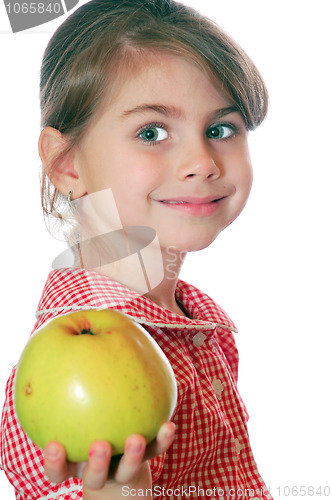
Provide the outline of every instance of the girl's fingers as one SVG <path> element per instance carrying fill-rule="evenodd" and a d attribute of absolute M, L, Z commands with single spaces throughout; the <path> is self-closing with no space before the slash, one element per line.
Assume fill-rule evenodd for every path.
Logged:
<path fill-rule="evenodd" d="M 96 441 L 91 445 L 88 464 L 68 464 L 66 460 L 66 453 L 64 448 L 61 444 L 54 442 L 48 443 L 44 451 L 44 463 L 45 473 L 51 482 L 60 483 L 71 477 L 82 477 L 85 489 L 96 490 L 103 488 L 107 480 L 110 469 L 110 465 L 112 453 L 111 445 L 105 441 Z M 172 422 L 168 422 L 162 425 L 156 438 L 152 443 L 146 446 L 146 442 L 144 437 L 140 435 L 133 435 L 128 438 L 125 445 L 125 450 L 122 457 L 114 457 L 112 470 L 115 469 L 114 480 L 122 484 L 131 482 L 139 472 L 143 462 L 152 458 L 166 451 L 172 443 L 175 435 L 175 426 Z"/>
<path fill-rule="evenodd" d="M 172 422 L 168 422 L 163 424 L 160 429 L 156 438 L 152 443 L 148 445 L 144 458 L 144 460 L 148 460 L 154 457 L 159 455 L 167 450 L 173 442 L 175 434 L 175 424 Z"/>
<path fill-rule="evenodd" d="M 66 453 L 64 448 L 61 444 L 54 442 L 49 442 L 46 446 L 44 452 L 44 465 L 45 473 L 48 478 L 51 482 L 60 483 L 66 480 L 69 474 L 68 467 L 66 460 Z"/>
<path fill-rule="evenodd" d="M 132 481 L 141 468 L 146 448 L 146 442 L 144 437 L 140 435 L 131 435 L 126 441 L 125 446 L 125 450 L 123 455 L 120 461 L 114 477 L 115 480 L 120 483 L 128 483 Z"/>
<path fill-rule="evenodd" d="M 89 460 L 87 465 L 84 469 L 83 474 L 83 481 L 85 490 L 89 489 L 92 490 L 97 490 L 103 488 L 107 480 L 109 469 L 112 452 L 111 445 L 105 441 L 96 441 L 91 445 L 89 453 Z"/>

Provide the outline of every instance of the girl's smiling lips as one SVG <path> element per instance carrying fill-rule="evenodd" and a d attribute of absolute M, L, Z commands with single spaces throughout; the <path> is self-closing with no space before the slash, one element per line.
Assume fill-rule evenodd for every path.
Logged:
<path fill-rule="evenodd" d="M 202 198 L 190 196 L 181 196 L 174 198 L 160 199 L 162 200 L 155 200 L 163 204 L 167 207 L 172 208 L 185 213 L 189 215 L 198 216 L 208 216 L 213 214 L 219 208 L 222 201 L 228 196 L 212 195 Z"/>

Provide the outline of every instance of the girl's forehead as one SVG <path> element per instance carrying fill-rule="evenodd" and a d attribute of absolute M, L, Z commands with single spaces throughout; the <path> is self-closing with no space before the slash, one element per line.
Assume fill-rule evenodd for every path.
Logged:
<path fill-rule="evenodd" d="M 181 56 L 162 52 L 148 52 L 143 55 L 141 54 L 131 59 L 128 64 L 120 64 L 115 78 L 111 70 L 109 82 L 105 94 L 106 99 L 105 105 L 111 105 L 123 100 L 129 100 L 135 102 L 140 98 L 144 97 L 148 100 L 153 97 L 159 97 L 160 101 L 164 99 L 171 98 L 175 99 L 177 95 L 189 96 L 193 96 L 198 93 L 198 89 L 204 87 L 210 96 L 227 101 L 228 105 L 232 103 L 230 96 L 222 82 L 211 76 L 204 68 L 194 61 Z"/>

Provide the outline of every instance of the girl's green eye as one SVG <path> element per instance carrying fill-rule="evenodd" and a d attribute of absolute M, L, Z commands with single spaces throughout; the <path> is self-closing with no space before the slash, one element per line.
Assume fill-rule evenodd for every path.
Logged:
<path fill-rule="evenodd" d="M 144 141 L 149 142 L 157 142 L 162 141 L 168 138 L 168 134 L 166 130 L 163 128 L 155 126 L 151 126 L 147 128 L 146 128 L 141 132 L 139 133 L 139 137 L 141 137 Z"/>
<path fill-rule="evenodd" d="M 224 139 L 229 137 L 234 134 L 234 130 L 230 125 L 226 125 L 221 124 L 217 125 L 214 125 L 210 127 L 207 131 L 207 137 L 213 139 Z"/>

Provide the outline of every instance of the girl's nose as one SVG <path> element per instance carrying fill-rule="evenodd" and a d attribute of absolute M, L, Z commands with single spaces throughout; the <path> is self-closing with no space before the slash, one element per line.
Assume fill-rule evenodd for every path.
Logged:
<path fill-rule="evenodd" d="M 220 177 L 221 173 L 220 168 L 216 164 L 212 156 L 207 149 L 206 151 L 201 150 L 195 152 L 194 148 L 188 155 L 181 163 L 178 169 L 178 175 L 181 180 L 187 180 L 194 179 L 202 181 L 209 180 L 215 180 Z"/>

